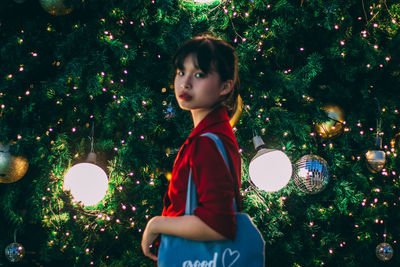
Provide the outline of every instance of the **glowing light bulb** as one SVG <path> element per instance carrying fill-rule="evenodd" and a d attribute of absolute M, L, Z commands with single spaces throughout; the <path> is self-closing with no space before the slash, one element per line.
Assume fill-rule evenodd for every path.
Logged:
<path fill-rule="evenodd" d="M 255 146 L 258 151 L 254 158 L 251 161 L 249 167 L 249 172 L 251 180 L 259 189 L 269 192 L 277 191 L 283 188 L 289 182 L 292 175 L 292 165 L 290 160 L 285 153 L 279 150 L 271 149 L 267 149 L 262 147 L 264 144 L 261 137 L 257 136 L 253 138 L 253 140 Z"/>
<path fill-rule="evenodd" d="M 64 184 L 63 186 L 64 190 L 70 190 L 74 201 L 80 202 L 85 206 L 91 206 L 95 205 L 101 201 L 104 197 L 107 191 L 108 187 L 108 179 L 106 173 L 98 166 L 92 163 L 79 163 L 70 168 L 66 174 L 64 178 Z"/>

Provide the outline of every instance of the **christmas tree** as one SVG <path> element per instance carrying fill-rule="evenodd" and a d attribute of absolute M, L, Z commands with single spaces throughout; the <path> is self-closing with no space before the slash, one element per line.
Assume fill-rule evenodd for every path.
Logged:
<path fill-rule="evenodd" d="M 19 243 L 12 256 L 0 252 L 0 266 L 153 266 L 152 261 L 143 256 L 140 246 L 141 236 L 148 219 L 161 213 L 162 201 L 177 151 L 192 130 L 190 114 L 179 109 L 174 96 L 171 58 L 178 47 L 192 36 L 206 32 L 215 34 L 233 45 L 239 54 L 243 113 L 234 127 L 243 160 L 242 183 L 244 211 L 251 216 L 266 240 L 266 266 L 399 266 L 398 248 L 400 209 L 400 162 L 396 155 L 399 151 L 400 103 L 399 89 L 400 61 L 399 39 L 400 4 L 393 0 L 333 0 L 329 1 L 255 0 L 198 1 L 184 0 L 111 1 L 107 0 L 5 0 L 0 3 L 0 249 L 11 252 L 10 244 Z M 249 165 L 256 152 L 252 142 L 253 136 L 260 136 L 268 148 L 284 151 L 293 164 L 293 179 L 281 190 L 269 193 L 253 182 L 249 174 Z M 97 204 L 88 205 L 78 202 L 64 184 L 64 178 L 71 167 L 86 162 L 92 151 L 98 156 L 95 164 L 105 171 L 108 181 L 106 194 Z M 383 243 L 383 249 L 375 251 Z"/>

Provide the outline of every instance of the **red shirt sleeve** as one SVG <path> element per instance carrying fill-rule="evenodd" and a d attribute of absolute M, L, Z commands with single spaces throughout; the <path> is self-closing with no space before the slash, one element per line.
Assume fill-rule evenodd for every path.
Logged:
<path fill-rule="evenodd" d="M 235 238 L 236 230 L 236 226 L 235 213 L 233 209 L 234 189 L 234 185 L 232 175 L 225 165 L 224 161 L 213 140 L 208 137 L 204 137 L 200 136 L 193 141 L 193 145 L 191 153 L 192 157 L 191 165 L 193 178 L 197 190 L 198 206 L 193 213 L 209 226 L 222 235 L 232 240 Z"/>

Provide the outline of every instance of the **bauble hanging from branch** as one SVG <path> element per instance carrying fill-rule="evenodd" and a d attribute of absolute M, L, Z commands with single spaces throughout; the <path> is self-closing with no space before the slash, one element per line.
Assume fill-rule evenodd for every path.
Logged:
<path fill-rule="evenodd" d="M 321 108 L 326 114 L 328 119 L 325 121 L 321 123 L 316 123 L 315 127 L 316 131 L 321 138 L 326 139 L 335 137 L 342 133 L 343 129 L 343 125 L 345 121 L 344 111 L 338 106 L 334 104 L 326 104 L 321 107 Z"/>
<path fill-rule="evenodd" d="M 92 122 L 90 141 L 91 139 L 91 150 L 87 158 L 86 162 L 77 164 L 71 167 L 66 173 L 64 177 L 63 189 L 66 191 L 70 191 L 73 198 L 74 202 L 81 202 L 82 205 L 87 206 L 95 206 L 101 201 L 102 201 L 108 190 L 108 177 L 104 170 L 96 164 L 96 159 L 97 157 L 94 151 L 94 122 Z"/>
<path fill-rule="evenodd" d="M 67 15 L 72 12 L 73 8 L 73 7 L 66 4 L 66 0 L 38 0 L 45 11 L 52 15 L 58 16 L 62 16 Z"/>
<path fill-rule="evenodd" d="M 28 169 L 29 164 L 26 158 L 22 156 L 14 156 L 10 153 L 9 148 L 10 150 L 10 145 L 4 145 L 0 143 L 0 183 L 13 183 L 21 179 L 26 173 Z"/>
<path fill-rule="evenodd" d="M 325 189 L 329 182 L 330 178 L 328 165 L 325 159 L 316 155 L 305 155 L 298 160 L 295 165 L 294 171 L 293 180 L 299 190 L 305 193 L 310 194 L 315 194 L 320 192 Z"/>
<path fill-rule="evenodd" d="M 389 261 L 393 256 L 393 254 L 394 252 L 392 247 L 389 243 L 383 242 L 376 247 L 375 253 L 376 251 L 376 256 L 382 261 Z"/>
<path fill-rule="evenodd" d="M 11 262 L 13 263 L 21 261 L 25 255 L 25 249 L 21 244 L 16 242 L 16 233 L 17 231 L 15 229 L 14 234 L 14 242 L 9 244 L 4 250 L 6 258 Z"/>
<path fill-rule="evenodd" d="M 166 108 L 165 107 L 163 111 L 164 117 L 166 120 L 170 120 L 174 118 L 176 115 L 176 110 L 172 105 L 172 103 L 169 103 Z"/>
<path fill-rule="evenodd" d="M 92 151 L 88 156 L 87 162 L 79 163 L 71 167 L 67 172 L 64 177 L 63 189 L 71 192 L 72 197 L 74 202 L 81 202 L 82 205 L 87 206 L 95 206 L 103 199 L 107 192 L 108 188 L 108 180 L 107 175 L 102 168 L 95 164 L 96 160 L 96 154 Z"/>
<path fill-rule="evenodd" d="M 368 169 L 371 173 L 377 173 L 381 171 L 383 169 L 386 162 L 386 155 L 384 151 L 382 151 L 382 140 L 381 138 L 377 136 L 375 140 L 376 144 L 376 149 L 367 151 L 365 155 Z"/>
<path fill-rule="evenodd" d="M 260 136 L 253 136 L 253 143 L 257 152 L 251 161 L 249 165 L 249 173 L 250 179 L 255 186 L 259 189 L 268 192 L 274 192 L 279 190 L 286 186 L 289 182 L 292 175 L 292 165 L 290 160 L 288 156 L 283 152 L 279 150 L 275 149 L 268 149 Z"/>
<path fill-rule="evenodd" d="M 381 110 L 379 101 L 376 97 L 375 99 L 377 102 L 378 110 L 378 114 L 376 130 L 375 143 L 375 148 L 374 150 L 370 150 L 365 154 L 367 165 L 368 170 L 373 173 L 377 173 L 381 171 L 383 169 L 386 162 L 386 155 L 384 151 L 382 149 L 382 138 L 380 137 L 381 131 L 382 118 L 381 117 Z"/>

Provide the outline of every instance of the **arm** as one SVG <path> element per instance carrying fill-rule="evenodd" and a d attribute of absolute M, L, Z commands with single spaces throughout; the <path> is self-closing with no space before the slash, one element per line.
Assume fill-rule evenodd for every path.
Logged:
<path fill-rule="evenodd" d="M 165 234 L 172 235 L 184 238 L 193 240 L 202 241 L 225 240 L 226 238 L 211 228 L 206 224 L 202 220 L 195 216 L 182 216 L 174 217 L 160 216 L 156 216 L 149 221 L 143 234 L 142 242 L 141 244 L 144 254 L 154 260 L 158 260 L 157 259 L 156 255 L 152 254 L 150 250 L 150 246 L 158 236 L 160 234 Z"/>

